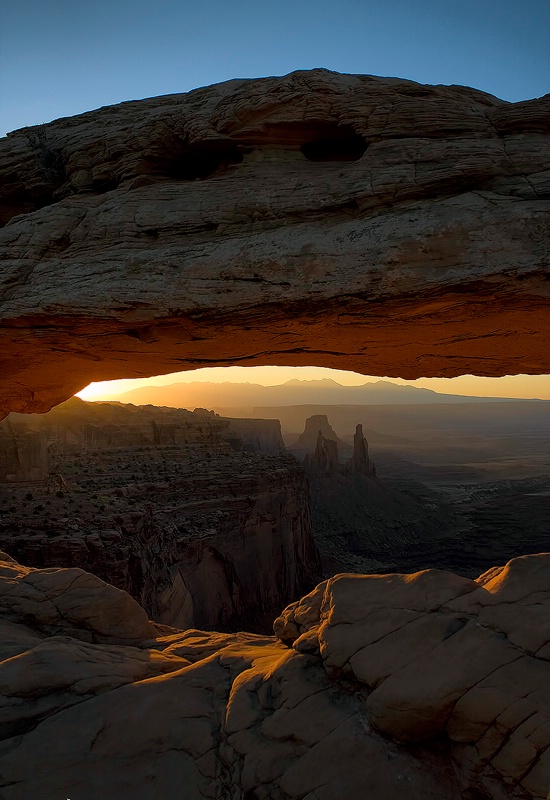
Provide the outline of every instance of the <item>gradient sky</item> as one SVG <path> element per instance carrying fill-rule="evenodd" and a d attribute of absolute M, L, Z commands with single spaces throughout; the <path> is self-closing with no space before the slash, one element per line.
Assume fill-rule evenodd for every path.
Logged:
<path fill-rule="evenodd" d="M 75 114 L 120 101 L 178 92 L 232 78 L 274 75 L 321 66 L 338 71 L 397 76 L 427 83 L 454 83 L 470 85 L 513 102 L 550 92 L 550 0 L 291 0 L 157 0 L 151 3 L 144 0 L 16 0 L 0 0 L 0 135 L 17 128 Z M 473 379 L 467 376 L 457 379 L 430 379 L 414 383 L 447 392 L 550 398 L 550 376 L 540 376 L 523 379 Z M 242 380 L 267 384 L 283 382 L 293 376 L 312 378 L 331 374 L 326 370 L 272 372 L 273 368 L 252 368 L 242 374 L 237 367 L 220 371 L 185 373 L 181 379 Z M 126 382 L 112 386 L 94 386 L 83 395 L 97 397 L 131 388 Z M 348 373 L 332 376 L 346 384 L 361 384 L 367 377 Z M 180 379 L 169 375 L 165 383 Z"/>
<path fill-rule="evenodd" d="M 145 379 L 123 380 L 100 382 L 91 384 L 78 394 L 82 399 L 89 400 L 116 399 L 121 393 L 147 385 L 159 386 L 182 382 L 200 381 L 223 382 L 248 382 L 267 386 L 280 384 L 292 379 L 311 380 L 330 378 L 344 385 L 350 386 L 380 380 L 379 377 L 361 375 L 357 373 L 316 367 L 285 367 L 267 366 L 265 367 L 228 367 L 206 368 Z M 439 378 L 419 379 L 415 381 L 406 381 L 401 379 L 385 378 L 399 384 L 427 388 L 446 394 L 460 394 L 472 396 L 514 397 L 527 398 L 550 399 L 550 375 L 529 376 L 523 375 L 498 378 L 486 378 L 466 375 L 454 379 Z"/>
<path fill-rule="evenodd" d="M 329 0 L 93 0 L 0 0 L 0 134 L 23 126 L 41 123 L 121 101 L 183 91 L 232 78 L 283 74 L 296 69 L 323 67 L 339 71 L 397 76 L 428 83 L 465 83 L 511 101 L 536 97 L 550 91 L 550 0 Z"/>

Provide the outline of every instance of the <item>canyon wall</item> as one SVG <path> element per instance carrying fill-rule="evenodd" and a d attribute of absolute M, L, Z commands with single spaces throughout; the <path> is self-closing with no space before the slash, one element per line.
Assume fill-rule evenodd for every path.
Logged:
<path fill-rule="evenodd" d="M 49 474 L 48 443 L 46 433 L 40 425 L 33 424 L 26 420 L 20 425 L 14 419 L 0 421 L 0 482 L 13 483 L 40 481 L 46 480 Z"/>
<path fill-rule="evenodd" d="M 42 416 L 12 415 L 0 425 L 19 429 L 23 442 L 25 426 L 48 443 L 50 477 L 39 482 L 0 483 L 0 545 L 33 567 L 82 567 L 134 596 L 155 620 L 184 627 L 266 630 L 281 607 L 311 588 L 322 575 L 311 530 L 308 487 L 302 468 L 290 457 L 278 449 L 276 455 L 268 454 L 280 441 L 278 421 L 244 420 L 248 441 L 237 438 L 238 420 L 225 421 L 210 412 L 85 402 L 74 399 Z"/>
<path fill-rule="evenodd" d="M 276 419 L 261 419 L 258 426 L 258 420 L 254 419 L 249 419 L 227 418 L 229 425 L 229 433 L 234 434 L 237 440 L 241 440 L 243 448 L 248 451 L 253 452 L 272 454 L 277 454 L 285 451 L 285 447 L 282 436 L 280 420 Z"/>
<path fill-rule="evenodd" d="M 155 619 L 179 627 L 196 627 L 208 629 L 269 631 L 274 617 L 273 611 L 280 607 L 282 597 L 298 597 L 305 586 L 312 586 L 320 577 L 320 564 L 311 529 L 308 486 L 303 470 L 290 457 L 255 457 L 244 465 L 236 458 L 221 463 L 219 472 L 197 476 L 197 465 L 187 491 L 180 494 L 193 499 L 188 508 L 181 502 L 169 512 L 176 518 L 178 571 L 174 581 L 165 593 L 157 595 Z"/>

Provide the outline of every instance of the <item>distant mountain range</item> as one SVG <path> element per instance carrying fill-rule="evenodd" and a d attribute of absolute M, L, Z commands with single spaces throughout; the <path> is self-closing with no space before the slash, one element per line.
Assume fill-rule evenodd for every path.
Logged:
<path fill-rule="evenodd" d="M 293 379 L 283 384 L 272 386 L 265 386 L 249 383 L 216 383 L 208 382 L 178 383 L 157 387 L 144 387 L 120 394 L 117 401 L 139 405 L 147 404 L 193 409 L 197 407 L 212 409 L 228 407 L 246 410 L 256 406 L 337 405 L 430 404 L 508 402 L 515 398 L 474 397 L 458 395 L 442 394 L 429 389 L 400 385 L 381 380 L 358 386 L 344 386 L 331 379 L 314 380 L 308 381 Z M 541 402 L 535 400 L 523 402 Z"/>

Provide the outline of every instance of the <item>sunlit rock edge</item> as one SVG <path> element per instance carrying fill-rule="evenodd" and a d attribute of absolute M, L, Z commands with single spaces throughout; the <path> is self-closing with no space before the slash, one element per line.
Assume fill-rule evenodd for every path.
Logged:
<path fill-rule="evenodd" d="M 1 652 L 0 673 L 0 787 L 3 800 L 64 796 L 88 800 L 107 796 L 147 800 L 159 797 L 214 798 L 353 799 L 362 796 L 415 798 L 545 798 L 550 780 L 550 553 L 517 558 L 472 580 L 434 569 L 410 575 L 338 575 L 322 583 L 306 597 L 286 608 L 275 622 L 275 637 L 182 630 L 153 624 L 132 597 L 79 569 L 28 569 L 2 553 L 0 565 Z"/>

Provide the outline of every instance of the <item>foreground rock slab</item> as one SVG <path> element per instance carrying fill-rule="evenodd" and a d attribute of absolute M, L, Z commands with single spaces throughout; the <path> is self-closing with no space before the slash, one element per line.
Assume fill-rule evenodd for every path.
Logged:
<path fill-rule="evenodd" d="M 188 93 L 126 103 L 15 132 L 0 141 L 0 252 L 0 342 L 3 380 L 0 411 L 46 411 L 93 380 L 145 375 L 222 364 L 313 364 L 405 378 L 550 372 L 548 264 L 550 165 L 550 97 L 512 104 L 467 87 L 425 86 L 406 80 L 312 70 L 275 78 L 230 81 Z"/>
<path fill-rule="evenodd" d="M 550 780 L 550 554 L 518 558 L 472 581 L 435 569 L 411 575 L 362 576 L 341 574 L 319 585 L 313 593 L 287 608 L 275 624 L 276 637 L 167 629 L 149 623 L 136 601 L 81 570 L 31 570 L 0 554 L 1 651 L 0 656 L 0 796 L 5 800 L 65 797 L 92 800 L 102 797 L 142 800 L 175 797 L 222 800 L 355 800 L 360 797 L 452 800 L 482 796 L 491 800 L 545 798 Z"/>

